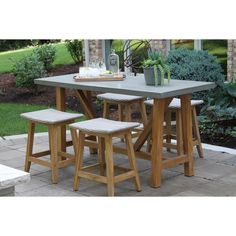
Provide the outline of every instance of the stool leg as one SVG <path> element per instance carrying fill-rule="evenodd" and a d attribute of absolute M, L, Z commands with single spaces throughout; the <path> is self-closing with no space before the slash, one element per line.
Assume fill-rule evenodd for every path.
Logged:
<path fill-rule="evenodd" d="M 149 137 L 147 139 L 147 143 L 146 152 L 151 152 L 152 144 L 151 143 L 152 139 L 151 141 L 152 135 L 152 133 L 150 133 Z M 150 115 L 149 114 L 149 119 L 151 119 L 152 115 L 152 111 Z"/>
<path fill-rule="evenodd" d="M 75 152 L 75 170 L 74 181 L 74 185 L 73 187 L 74 191 L 77 191 L 79 186 L 80 180 L 79 173 L 81 169 L 83 161 L 84 143 L 85 138 L 85 134 L 82 132 L 79 133 L 79 139 L 78 136 L 76 129 L 71 129 L 72 138 Z"/>
<path fill-rule="evenodd" d="M 141 191 L 141 186 L 136 163 L 135 155 L 132 142 L 132 138 L 130 133 L 127 133 L 125 136 L 126 143 L 127 147 L 128 156 L 130 164 L 132 171 L 133 169 L 135 173 L 135 177 L 134 177 L 136 189 L 137 191 Z"/>
<path fill-rule="evenodd" d="M 146 126 L 148 121 L 147 122 L 147 117 L 146 108 L 144 102 L 144 100 L 140 100 L 142 101 L 139 101 L 139 103 L 141 114 L 144 127 Z"/>
<path fill-rule="evenodd" d="M 103 175 L 104 177 L 105 173 L 105 142 L 104 138 L 100 137 L 98 139 L 99 150 L 99 154 L 97 155 L 99 155 L 100 171 L 100 175 Z"/>
<path fill-rule="evenodd" d="M 150 135 L 147 140 L 147 143 L 146 152 L 151 152 L 152 145 L 151 142 L 151 135 Z"/>
<path fill-rule="evenodd" d="M 167 116 L 165 116 L 166 128 L 166 143 L 171 143 L 171 111 L 167 111 L 165 115 Z M 167 148 L 167 151 L 170 151 L 170 148 Z"/>
<path fill-rule="evenodd" d="M 199 129 L 197 117 L 196 112 L 196 110 L 194 106 L 192 109 L 193 128 L 193 131 L 194 135 L 197 140 L 197 150 L 200 158 L 203 158 L 203 151 L 202 147 L 200 134 Z"/>
<path fill-rule="evenodd" d="M 119 121 L 123 121 L 123 108 L 122 104 L 118 104 L 118 113 Z"/>
<path fill-rule="evenodd" d="M 58 181 L 58 146 L 58 127 L 55 125 L 49 125 L 48 130 L 49 128 L 49 142 L 51 154 L 50 156 L 51 162 L 52 180 L 52 181 L 55 185 Z"/>
<path fill-rule="evenodd" d="M 103 110 L 103 118 L 109 118 L 109 103 L 106 101 L 104 101 Z"/>
<path fill-rule="evenodd" d="M 108 196 L 114 196 L 114 169 L 113 158 L 113 154 L 112 137 L 110 136 L 106 136 L 105 139 L 105 147 L 106 151 L 105 152 L 106 166 L 107 180 L 107 184 Z"/>
<path fill-rule="evenodd" d="M 124 105 L 120 104 L 118 104 L 118 117 L 119 121 L 123 121 L 124 119 L 124 113 L 123 115 L 124 111 Z M 124 142 L 124 139 L 123 138 L 119 139 L 122 141 L 120 142 Z"/>
<path fill-rule="evenodd" d="M 177 147 L 177 151 L 178 155 L 182 155 L 183 153 L 183 140 L 182 125 L 181 110 L 180 110 L 176 112 L 176 137 Z"/>
<path fill-rule="evenodd" d="M 27 144 L 26 157 L 24 170 L 27 172 L 31 171 L 30 170 L 31 162 L 29 159 L 30 155 L 31 157 L 33 153 L 33 147 L 34 137 L 35 127 L 35 123 L 34 123 L 30 121 L 29 123 L 28 134 Z"/>
<path fill-rule="evenodd" d="M 126 107 L 125 108 L 126 114 L 125 121 L 130 122 L 131 122 L 132 118 L 131 117 L 131 106 L 132 105 L 128 104 L 124 106 Z"/>

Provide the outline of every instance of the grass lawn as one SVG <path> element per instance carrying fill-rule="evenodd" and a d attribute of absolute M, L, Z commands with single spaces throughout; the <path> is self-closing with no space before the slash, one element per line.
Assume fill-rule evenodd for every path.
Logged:
<path fill-rule="evenodd" d="M 22 134 L 27 133 L 28 129 L 28 124 L 27 120 L 20 117 L 21 113 L 39 110 L 49 108 L 45 106 L 33 105 L 24 104 L 6 103 L 0 103 L 0 119 L 1 123 L 0 128 L 0 136 L 6 136 L 11 135 Z M 36 132 L 46 132 L 47 130 L 46 126 L 40 125 L 36 125 Z M 85 118 L 81 118 L 76 121 L 82 120 Z"/>
<path fill-rule="evenodd" d="M 11 72 L 14 62 L 14 60 L 18 60 L 32 53 L 34 47 L 27 47 L 27 48 L 16 50 L 8 51 L 4 52 L 0 52 L 0 73 Z M 72 58 L 67 50 L 65 46 L 65 43 L 58 43 L 53 45 L 56 47 L 56 55 L 55 60 L 53 64 L 55 65 L 70 64 L 74 64 L 74 62 Z"/>

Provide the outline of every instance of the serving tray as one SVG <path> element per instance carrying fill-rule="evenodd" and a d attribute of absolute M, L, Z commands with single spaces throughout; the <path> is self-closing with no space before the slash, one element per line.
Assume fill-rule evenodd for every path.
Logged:
<path fill-rule="evenodd" d="M 77 75 L 73 77 L 76 82 L 84 82 L 101 81 L 120 81 L 124 79 L 123 75 L 121 74 L 113 75 L 109 75 L 95 76 L 86 77 L 84 75 L 83 77 L 78 74 L 79 75 Z"/>

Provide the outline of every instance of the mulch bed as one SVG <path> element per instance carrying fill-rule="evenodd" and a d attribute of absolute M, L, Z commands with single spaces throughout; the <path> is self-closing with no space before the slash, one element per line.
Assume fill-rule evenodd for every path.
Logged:
<path fill-rule="evenodd" d="M 4 73 L 0 75 L 0 102 L 6 102 L 21 103 L 39 105 L 55 106 L 55 89 L 53 88 L 41 86 L 39 88 L 39 94 L 34 94 L 32 90 L 24 88 L 17 88 L 15 85 L 15 79 L 14 74 L 10 73 Z M 73 73 L 77 73 L 79 69 L 79 65 L 62 65 L 52 69 L 48 72 L 47 76 L 53 76 Z M 67 95 L 67 99 L 66 104 L 68 108 L 79 112 L 83 112 L 78 101 L 75 91 L 69 89 L 66 91 Z M 202 136 L 202 142 L 233 148 L 236 148 L 236 139 L 229 139 L 209 140 L 207 136 Z M 96 102 L 96 93 L 94 93 L 92 98 L 95 112 L 98 117 L 102 115 L 102 105 Z M 132 118 L 136 121 L 140 121 L 140 115 L 136 106 L 134 106 L 132 112 Z M 117 111 L 115 106 L 111 107 L 110 114 L 110 119 L 117 119 Z"/>
<path fill-rule="evenodd" d="M 15 85 L 15 79 L 14 74 L 10 73 L 0 74 L 0 102 L 6 102 L 21 103 L 39 105 L 55 106 L 55 89 L 50 87 L 42 86 L 38 86 L 38 94 L 34 94 L 31 89 L 23 88 L 17 88 Z M 79 69 L 79 65 L 62 65 L 57 67 L 50 70 L 47 74 L 47 76 L 53 76 L 66 74 L 77 73 Z M 68 108 L 79 112 L 83 112 L 81 108 L 74 90 L 66 89 L 67 99 L 66 104 Z M 92 96 L 94 108 L 97 116 L 102 116 L 102 105 L 96 102 L 96 93 L 93 93 L 93 98 Z M 116 108 L 111 106 L 111 112 L 110 117 L 115 120 L 117 116 Z M 140 120 L 140 115 L 136 110 L 135 106 L 133 112 L 134 112 L 133 116 L 134 120 Z"/>

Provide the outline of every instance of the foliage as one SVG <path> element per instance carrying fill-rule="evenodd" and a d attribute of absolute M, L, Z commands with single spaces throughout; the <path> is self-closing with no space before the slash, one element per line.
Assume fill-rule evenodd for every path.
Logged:
<path fill-rule="evenodd" d="M 51 69 L 54 61 L 55 59 L 56 52 L 56 48 L 53 45 L 49 44 L 45 44 L 41 46 L 37 46 L 33 51 L 38 57 L 41 62 L 43 62 L 44 66 L 46 70 Z"/>
<path fill-rule="evenodd" d="M 67 40 L 66 43 L 66 47 L 69 52 L 75 63 L 82 63 L 83 61 L 83 47 L 82 40 L 77 40 L 77 39 L 75 40 Z"/>
<path fill-rule="evenodd" d="M 32 44 L 32 40 L 0 40 L 0 52 L 5 51 L 19 49 L 27 46 L 31 46 Z"/>
<path fill-rule="evenodd" d="M 131 69 L 132 72 L 137 73 L 141 73 L 143 72 L 142 65 L 143 60 L 147 59 L 148 57 L 148 49 L 150 49 L 150 40 L 127 40 L 124 42 L 122 42 L 123 46 L 122 53 L 124 57 L 124 66 Z M 114 40 L 114 44 L 115 46 L 115 41 L 121 41 L 119 40 Z"/>
<path fill-rule="evenodd" d="M 236 83 L 231 83 L 227 84 L 221 83 L 219 85 L 221 89 L 220 92 L 216 92 L 213 97 L 209 97 L 207 104 L 202 108 L 200 117 L 201 125 L 200 124 L 201 133 L 206 134 L 211 137 L 218 136 L 223 136 L 236 137 Z"/>
<path fill-rule="evenodd" d="M 143 48 L 139 48 L 136 50 L 132 51 L 132 64 L 136 65 L 135 66 L 134 71 L 135 73 L 136 71 L 140 73 L 143 71 L 139 68 L 142 66 L 142 62 L 148 58 L 148 52 L 146 48 L 145 47 Z"/>
<path fill-rule="evenodd" d="M 25 57 L 20 60 L 15 62 L 13 70 L 14 75 L 15 73 L 16 81 L 16 86 L 19 87 L 23 87 L 36 89 L 36 85 L 34 83 L 34 79 L 42 77 L 45 75 L 45 71 L 43 62 L 39 60 L 38 55 L 32 54 L 29 56 Z"/>
<path fill-rule="evenodd" d="M 224 82 L 225 78 L 223 71 L 220 65 L 217 61 L 215 56 L 211 55 L 206 51 L 189 50 L 185 48 L 181 48 L 179 49 L 170 51 L 168 56 L 167 61 L 170 66 L 171 74 L 171 79 L 188 80 L 200 81 L 217 82 Z M 193 94 L 193 99 L 202 99 L 207 100 L 207 97 L 211 96 L 216 90 L 211 90 L 211 92 L 207 91 L 204 91 Z"/>
<path fill-rule="evenodd" d="M 143 60 L 147 59 L 148 58 L 148 54 L 146 49 L 144 48 L 138 48 L 137 50 L 133 50 L 132 52 L 131 59 L 131 64 L 136 66 L 131 66 L 134 73 L 141 73 L 143 72 L 141 67 L 142 65 Z M 124 51 L 122 50 L 116 50 L 116 53 L 119 57 L 119 67 L 123 72 L 124 70 Z"/>
<path fill-rule="evenodd" d="M 161 53 L 157 51 L 153 51 L 149 50 L 148 53 L 148 59 L 144 60 L 143 63 L 143 68 L 153 67 L 154 69 L 155 79 L 157 79 L 157 73 L 158 69 L 161 73 L 161 77 L 163 82 L 165 74 L 167 74 L 168 82 L 170 82 L 170 69 L 164 57 Z"/>
<path fill-rule="evenodd" d="M 1 60 L 0 67 L 0 73 L 4 73 L 11 72 L 13 68 L 13 64 L 14 64 L 16 60 L 19 60 L 24 57 L 33 53 L 34 47 L 32 46 L 33 47 L 23 48 L 25 49 L 16 50 L 5 52 L 0 52 L 0 62 Z M 54 60 L 53 66 L 61 65 L 74 64 L 74 62 L 70 54 L 67 50 L 65 44 L 66 43 L 58 43 L 53 45 L 56 49 L 56 51 L 55 62 Z"/>

